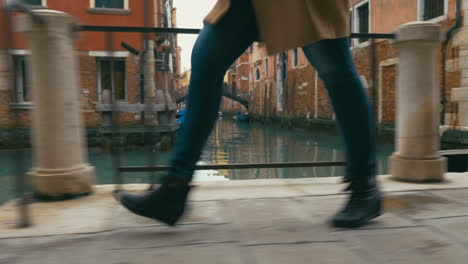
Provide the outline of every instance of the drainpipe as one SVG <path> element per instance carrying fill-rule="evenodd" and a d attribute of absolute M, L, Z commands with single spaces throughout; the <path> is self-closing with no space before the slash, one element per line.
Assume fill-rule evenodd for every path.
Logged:
<path fill-rule="evenodd" d="M 445 39 L 442 44 L 442 76 L 441 99 L 441 115 L 440 119 L 441 121 L 441 125 L 445 125 L 445 118 L 446 106 L 448 102 L 445 94 L 446 84 L 446 74 L 447 46 L 455 30 L 457 30 L 461 25 L 461 4 L 462 6 L 461 0 L 457 0 L 456 3 L 456 22 L 454 26 L 453 26 L 447 31 Z"/>

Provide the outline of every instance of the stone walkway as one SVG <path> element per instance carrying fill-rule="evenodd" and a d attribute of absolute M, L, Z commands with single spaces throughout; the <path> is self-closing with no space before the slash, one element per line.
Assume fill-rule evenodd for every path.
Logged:
<path fill-rule="evenodd" d="M 192 193 L 189 213 L 177 228 L 170 228 L 131 214 L 115 202 L 110 196 L 111 186 L 97 186 L 95 195 L 67 202 L 33 204 L 33 213 L 35 225 L 31 228 L 18 230 L 9 226 L 15 211 L 11 203 L 0 209 L 0 264 L 34 263 L 107 263 L 115 264 L 152 263 L 281 264 L 312 263 L 423 263 L 466 264 L 468 259 L 468 174 L 449 174 L 449 182 L 438 185 L 407 184 L 394 182 L 382 175 L 381 180 L 385 195 L 385 214 L 364 228 L 353 230 L 334 229 L 327 225 L 327 220 L 343 203 L 346 197 L 338 192 L 344 186 L 337 183 L 337 178 L 318 179 L 242 181 L 219 183 L 203 183 Z M 125 188 L 138 190 L 143 186 L 133 185 Z"/>

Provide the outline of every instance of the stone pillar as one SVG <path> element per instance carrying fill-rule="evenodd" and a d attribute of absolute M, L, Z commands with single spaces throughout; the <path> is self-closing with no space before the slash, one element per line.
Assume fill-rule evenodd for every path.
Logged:
<path fill-rule="evenodd" d="M 86 143 L 84 137 L 83 124 L 79 93 L 79 72 L 73 48 L 73 41 L 75 34 L 73 30 L 75 23 L 71 16 L 62 12 L 50 10 L 39 10 L 35 12 L 46 20 L 46 24 L 40 25 L 34 23 L 30 16 L 24 15 L 17 18 L 17 30 L 25 35 L 29 48 L 33 52 L 29 59 L 33 97 L 35 106 L 32 113 L 33 121 L 32 125 L 34 164 L 33 169 L 28 173 L 35 191 L 39 195 L 49 197 L 57 197 L 72 196 L 91 192 L 95 179 L 95 170 L 87 162 Z"/>
<path fill-rule="evenodd" d="M 147 44 L 147 49 L 143 56 L 145 56 L 144 59 L 143 72 L 144 70 L 144 86 L 145 100 L 145 104 L 153 105 L 157 103 L 156 97 L 155 78 L 154 48 L 154 44 L 153 40 L 148 40 L 146 46 Z M 150 125 L 157 125 L 158 121 L 156 117 L 156 113 L 145 111 L 145 124 Z"/>
<path fill-rule="evenodd" d="M 404 181 L 420 182 L 433 181 L 442 181 L 446 168 L 446 159 L 439 154 L 440 142 L 439 132 L 440 114 L 440 92 L 439 88 L 437 55 L 442 37 L 440 26 L 432 23 L 413 22 L 400 26 L 396 31 L 396 38 L 394 43 L 399 53 L 399 60 L 397 78 L 397 93 L 396 102 L 397 106 L 396 127 L 396 145 L 397 149 L 390 159 L 390 168 L 393 179 Z"/>

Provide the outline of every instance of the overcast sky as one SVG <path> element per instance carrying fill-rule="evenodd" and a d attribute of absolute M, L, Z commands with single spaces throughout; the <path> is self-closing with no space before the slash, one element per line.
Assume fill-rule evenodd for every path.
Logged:
<path fill-rule="evenodd" d="M 202 21 L 205 15 L 209 12 L 216 2 L 216 0 L 174 0 L 174 7 L 177 8 L 177 27 L 184 28 L 200 28 L 204 25 Z M 182 34 L 178 36 L 179 45 L 182 49 L 181 59 L 182 67 L 182 72 L 191 68 L 190 61 L 190 57 L 193 45 L 196 39 L 196 35 L 182 35 Z"/>

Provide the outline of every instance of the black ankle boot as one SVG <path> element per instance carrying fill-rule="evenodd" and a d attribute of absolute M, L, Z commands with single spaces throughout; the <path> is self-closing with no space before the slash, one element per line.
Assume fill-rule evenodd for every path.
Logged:
<path fill-rule="evenodd" d="M 356 228 L 365 225 L 371 220 L 381 215 L 382 213 L 382 199 L 377 185 L 375 179 L 371 179 L 369 182 L 361 183 L 353 183 L 346 189 L 351 191 L 350 197 L 345 207 L 332 218 L 332 225 L 336 227 L 347 228 Z"/>
<path fill-rule="evenodd" d="M 177 221 L 181 218 L 184 213 L 190 188 L 188 182 L 179 180 L 175 176 L 169 175 L 163 179 L 162 185 L 158 188 L 141 195 L 133 195 L 123 191 L 117 191 L 116 196 L 122 205 L 132 212 L 138 215 L 157 220 L 173 227 Z"/>

